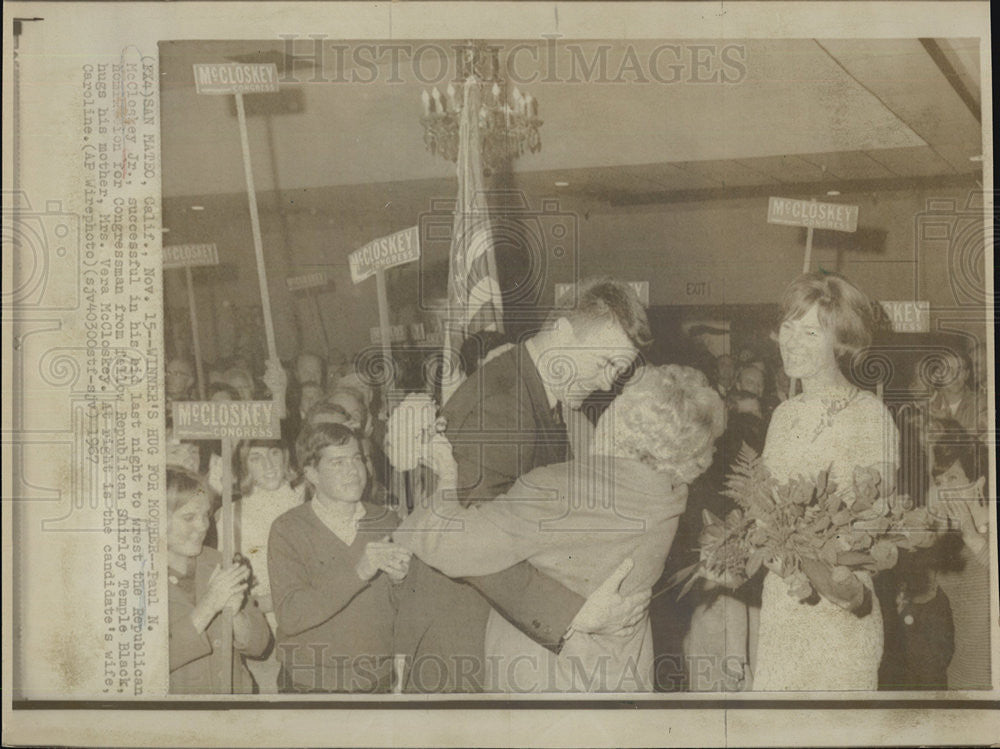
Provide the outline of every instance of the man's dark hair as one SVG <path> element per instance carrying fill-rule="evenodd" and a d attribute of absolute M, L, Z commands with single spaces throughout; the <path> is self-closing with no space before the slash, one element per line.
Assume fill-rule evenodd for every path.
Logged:
<path fill-rule="evenodd" d="M 345 408 L 337 404 L 330 402 L 324 398 L 314 403 L 307 412 L 304 417 L 306 423 L 313 423 L 324 416 L 331 416 L 341 418 L 345 421 L 350 421 L 351 417 Z"/>
<path fill-rule="evenodd" d="M 296 455 L 300 465 L 304 469 L 307 465 L 315 467 L 323 450 L 329 446 L 343 446 L 354 440 L 360 446 L 360 441 L 355 432 L 343 424 L 320 423 L 315 425 L 305 424 L 297 440 L 296 447 Z"/>
<path fill-rule="evenodd" d="M 645 309 L 634 289 L 628 284 L 609 277 L 583 280 L 563 298 L 557 301 L 557 307 L 550 316 L 550 323 L 564 316 L 572 324 L 609 320 L 614 320 L 622 329 L 633 344 L 640 349 L 648 347 L 653 341 Z"/>

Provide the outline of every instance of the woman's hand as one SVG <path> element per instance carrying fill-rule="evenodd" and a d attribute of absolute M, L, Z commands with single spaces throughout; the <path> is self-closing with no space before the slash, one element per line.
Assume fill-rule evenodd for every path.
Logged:
<path fill-rule="evenodd" d="M 364 553 L 356 566 L 356 571 L 361 580 L 371 580 L 379 570 L 383 571 L 395 582 L 401 582 L 407 575 L 412 554 L 409 550 L 394 543 L 387 536 L 379 541 L 374 541 L 367 544 Z"/>
<path fill-rule="evenodd" d="M 624 560 L 600 586 L 592 592 L 576 615 L 566 636 L 574 631 L 578 631 L 594 634 L 626 634 L 628 630 L 640 622 L 646 614 L 651 598 L 651 588 L 645 588 L 629 595 L 622 594 L 620 590 L 621 584 L 631 571 L 634 565 L 633 559 L 629 558 Z"/>
<path fill-rule="evenodd" d="M 939 517 L 943 516 L 961 532 L 964 542 L 976 556 L 986 547 L 989 518 L 989 508 L 983 496 L 985 478 L 981 477 L 974 483 L 965 487 L 950 487 L 944 490 L 934 486 L 929 489 L 928 503 Z"/>
<path fill-rule="evenodd" d="M 191 614 L 192 622 L 198 632 L 204 632 L 218 613 L 227 607 L 234 614 L 241 610 L 248 585 L 249 569 L 244 565 L 234 565 L 224 569 L 217 566 L 210 576 L 208 590 L 195 606 Z"/>
<path fill-rule="evenodd" d="M 458 466 L 454 456 L 451 444 L 443 432 L 437 432 L 430 441 L 429 448 L 431 467 L 438 477 L 438 490 L 456 490 L 458 483 Z"/>
<path fill-rule="evenodd" d="M 824 562 L 804 557 L 801 561 L 803 571 L 816 590 L 822 597 L 848 611 L 856 612 L 862 609 L 868 596 L 869 591 L 855 573 L 843 566 L 831 568 Z"/>

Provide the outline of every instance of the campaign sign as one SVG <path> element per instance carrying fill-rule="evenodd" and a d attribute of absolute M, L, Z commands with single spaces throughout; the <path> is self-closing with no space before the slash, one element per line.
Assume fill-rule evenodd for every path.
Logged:
<path fill-rule="evenodd" d="M 277 66 L 273 63 L 212 63 L 212 64 L 193 64 L 196 89 L 197 94 L 221 95 L 277 92 L 279 90 Z"/>
<path fill-rule="evenodd" d="M 294 291 L 323 286 L 327 285 L 328 279 L 326 272 L 320 271 L 309 274 L 293 277 L 286 278 L 286 286 L 289 291 Z"/>
<path fill-rule="evenodd" d="M 857 230 L 859 206 L 824 203 L 805 200 L 797 200 L 778 197 L 769 197 L 767 222 L 775 224 L 807 227 L 845 232 L 853 232 Z"/>
<path fill-rule="evenodd" d="M 891 324 L 893 332 L 902 333 L 923 333 L 930 332 L 930 308 L 929 301 L 879 301 Z"/>
<path fill-rule="evenodd" d="M 626 283 L 635 291 L 642 305 L 649 306 L 649 281 L 630 281 Z M 557 283 L 555 286 L 555 298 L 557 302 L 565 298 L 568 293 L 576 284 Z M 570 303 L 576 300 L 570 299 Z"/>
<path fill-rule="evenodd" d="M 163 247 L 163 268 L 168 269 L 192 266 L 200 266 L 219 265 L 217 245 L 213 243 L 202 244 L 167 245 Z"/>
<path fill-rule="evenodd" d="M 408 326 L 402 325 L 396 325 L 390 326 L 390 336 L 391 342 L 396 343 L 403 342 L 409 340 L 416 342 L 422 341 L 427 338 L 423 323 L 416 323 Z M 370 337 L 371 343 L 380 343 L 382 338 L 380 326 L 370 327 Z"/>
<path fill-rule="evenodd" d="M 420 253 L 418 228 L 415 226 L 372 241 L 349 255 L 349 264 L 353 283 L 357 284 L 373 275 L 377 270 L 389 268 L 419 259 Z"/>
<path fill-rule="evenodd" d="M 174 439 L 204 440 L 209 439 L 280 439 L 280 424 L 274 401 L 188 401 L 190 402 L 172 402 L 173 432 Z"/>

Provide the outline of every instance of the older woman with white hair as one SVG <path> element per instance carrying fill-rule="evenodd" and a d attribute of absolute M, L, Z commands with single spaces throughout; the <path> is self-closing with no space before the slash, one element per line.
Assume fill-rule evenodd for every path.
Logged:
<path fill-rule="evenodd" d="M 598 421 L 590 453 L 569 462 L 539 467 L 520 477 L 508 492 L 487 503 L 463 509 L 446 489 L 435 494 L 431 506 L 416 510 L 394 533 L 393 539 L 450 577 L 488 575 L 525 560 L 586 598 L 626 559 L 633 560 L 633 568 L 620 587 L 625 594 L 651 588 L 661 573 L 687 499 L 687 485 L 708 467 L 724 421 L 723 403 L 702 374 L 688 367 L 643 367 Z M 612 636 L 572 632 L 558 656 L 535 643 L 494 610 L 490 615 L 486 637 L 489 692 L 642 692 L 653 690 L 653 651 L 649 618 Z M 439 435 L 434 460 L 443 487 L 454 486 L 457 473 L 448 442 Z"/>

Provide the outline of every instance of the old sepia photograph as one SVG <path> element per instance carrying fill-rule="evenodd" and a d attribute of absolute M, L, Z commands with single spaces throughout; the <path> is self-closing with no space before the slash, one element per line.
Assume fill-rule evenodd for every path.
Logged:
<path fill-rule="evenodd" d="M 987 5 L 929 2 L 907 23 L 908 3 L 734 3 L 732 25 L 695 18 L 695 3 L 565 4 L 130 3 L 101 5 L 26 3 L 5 14 L 4 351 L 4 645 L 6 714 L 59 716 L 61 743 L 107 743 L 98 733 L 69 733 L 75 714 L 101 722 L 156 708 L 158 723 L 115 735 L 113 744 L 230 745 L 656 745 L 799 744 L 885 741 L 896 721 L 919 715 L 933 744 L 964 720 L 964 742 L 986 741 L 998 724 L 998 636 L 991 79 Z M 280 718 L 292 709 L 307 713 L 310 728 L 353 716 L 345 735 L 282 733 Z M 60 47 L 75 22 L 107 40 Z M 143 31 L 130 36 L 121 19 L 145 16 Z"/>

